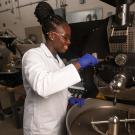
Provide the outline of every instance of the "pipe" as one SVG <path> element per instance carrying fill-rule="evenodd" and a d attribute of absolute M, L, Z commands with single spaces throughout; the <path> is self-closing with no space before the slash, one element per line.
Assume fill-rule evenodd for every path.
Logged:
<path fill-rule="evenodd" d="M 119 120 L 117 116 L 113 116 L 115 117 L 111 117 L 109 120 L 109 128 L 107 133 L 109 134 L 107 135 L 118 135 L 119 125 Z"/>
<path fill-rule="evenodd" d="M 39 0 L 41 1 L 34 2 L 30 2 L 30 3 L 18 6 L 16 8 L 20 8 L 32 5 L 38 3 L 42 1 L 48 1 L 46 0 Z M 14 8 L 8 8 L 10 9 L 1 10 L 0 13 L 6 12 L 14 9 Z"/>

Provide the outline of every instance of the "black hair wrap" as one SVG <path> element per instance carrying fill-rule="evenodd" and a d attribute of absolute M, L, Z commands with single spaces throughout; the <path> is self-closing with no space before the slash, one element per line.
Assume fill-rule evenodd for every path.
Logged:
<path fill-rule="evenodd" d="M 37 18 L 39 23 L 42 24 L 44 22 L 45 22 L 46 19 L 47 21 L 51 19 L 52 19 L 53 16 L 55 16 L 55 14 L 51 6 L 46 2 L 42 2 L 44 1 L 40 2 L 39 2 L 36 8 L 34 13 Z"/>
<path fill-rule="evenodd" d="M 53 8 L 46 2 L 42 2 L 44 1 L 40 2 L 39 1 L 38 5 L 37 5 L 34 13 L 37 18 L 39 23 L 41 24 L 42 28 L 42 30 L 44 34 L 46 37 L 47 38 L 46 34 L 51 31 L 56 29 L 57 24 L 58 25 L 62 25 L 66 23 L 67 25 L 67 21 L 58 15 L 55 14 Z"/>

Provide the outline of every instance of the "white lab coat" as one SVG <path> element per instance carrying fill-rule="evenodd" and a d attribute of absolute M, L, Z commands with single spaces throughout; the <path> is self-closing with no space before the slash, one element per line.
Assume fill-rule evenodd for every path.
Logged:
<path fill-rule="evenodd" d="M 26 96 L 24 110 L 24 118 L 23 123 L 24 135 L 64 135 L 63 131 L 61 130 L 63 129 L 66 112 L 68 101 L 69 93 L 67 89 L 70 86 L 81 81 L 80 76 L 73 64 L 69 64 L 68 66 L 65 66 L 63 62 L 57 54 L 57 59 L 53 57 L 53 56 L 47 47 L 42 42 L 41 46 L 33 49 L 31 49 L 24 54 L 22 61 L 22 72 L 25 90 L 26 90 Z"/>

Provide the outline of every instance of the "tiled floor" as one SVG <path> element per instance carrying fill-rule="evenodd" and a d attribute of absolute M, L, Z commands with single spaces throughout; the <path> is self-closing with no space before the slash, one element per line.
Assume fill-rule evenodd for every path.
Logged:
<path fill-rule="evenodd" d="M 23 133 L 22 129 L 17 129 L 14 122 L 13 118 L 9 117 L 10 118 L 5 118 L 5 120 L 0 120 L 0 135 L 23 135 Z"/>

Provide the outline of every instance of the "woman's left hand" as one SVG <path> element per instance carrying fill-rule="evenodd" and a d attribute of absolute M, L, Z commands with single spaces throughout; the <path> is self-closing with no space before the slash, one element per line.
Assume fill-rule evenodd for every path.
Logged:
<path fill-rule="evenodd" d="M 81 107 L 85 104 L 85 99 L 83 98 L 70 97 L 68 101 L 69 103 L 69 105 L 75 105 L 76 104 Z"/>

